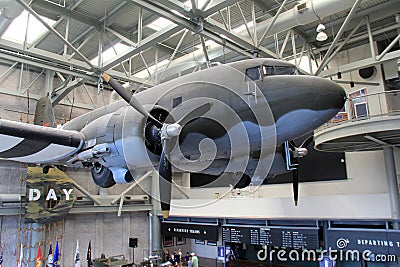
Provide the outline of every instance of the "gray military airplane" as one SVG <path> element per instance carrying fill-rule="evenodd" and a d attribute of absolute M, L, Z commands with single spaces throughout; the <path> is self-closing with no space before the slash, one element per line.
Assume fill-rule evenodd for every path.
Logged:
<path fill-rule="evenodd" d="M 306 144 L 296 147 L 292 140 L 311 133 L 341 110 L 345 102 L 345 92 L 339 85 L 327 79 L 299 74 L 295 66 L 285 61 L 261 58 L 241 61 L 213 67 L 177 78 L 135 94 L 127 90 L 106 73 L 103 78 L 123 99 L 73 119 L 59 129 L 4 120 L 0 120 L 0 158 L 22 162 L 41 164 L 46 167 L 52 164 L 90 167 L 93 181 L 101 187 L 109 187 L 117 183 L 129 183 L 142 174 L 158 165 L 160 177 L 160 196 L 163 215 L 168 218 L 170 207 L 172 171 L 201 173 L 215 177 L 228 174 L 238 178 L 237 188 L 247 187 L 251 182 L 260 184 L 268 176 L 293 171 L 294 202 L 297 206 L 298 190 L 297 158 L 307 155 Z M 36 120 L 38 124 L 54 125 L 50 115 Z M 46 106 L 48 99 L 39 105 Z"/>

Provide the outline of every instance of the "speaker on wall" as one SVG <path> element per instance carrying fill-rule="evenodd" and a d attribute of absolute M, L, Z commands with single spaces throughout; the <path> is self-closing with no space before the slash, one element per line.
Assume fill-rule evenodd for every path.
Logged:
<path fill-rule="evenodd" d="M 133 248 L 137 248 L 138 244 L 138 238 L 129 238 L 129 247 Z"/>

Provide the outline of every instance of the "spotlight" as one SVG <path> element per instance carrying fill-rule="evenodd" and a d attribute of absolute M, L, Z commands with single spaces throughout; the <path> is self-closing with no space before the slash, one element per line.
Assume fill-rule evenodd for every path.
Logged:
<path fill-rule="evenodd" d="M 316 31 L 319 32 L 323 31 L 327 28 L 324 26 L 325 25 L 321 23 L 317 26 Z"/>
<path fill-rule="evenodd" d="M 324 32 L 322 31 L 318 33 L 316 37 L 316 40 L 320 42 L 326 41 L 328 38 L 327 34 Z"/>
<path fill-rule="evenodd" d="M 317 27 L 316 30 L 318 34 L 317 33 L 316 39 L 317 41 L 322 42 L 327 40 L 328 38 L 327 34 L 324 32 L 325 28 L 324 24 L 320 23 Z"/>

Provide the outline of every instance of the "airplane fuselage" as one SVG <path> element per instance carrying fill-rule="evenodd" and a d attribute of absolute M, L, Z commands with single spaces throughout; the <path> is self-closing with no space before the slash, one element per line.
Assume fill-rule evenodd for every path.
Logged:
<path fill-rule="evenodd" d="M 197 172 L 214 175 L 218 175 L 224 172 L 235 173 L 245 173 L 250 176 L 266 175 L 270 172 L 277 173 L 286 171 L 279 167 L 273 166 L 275 147 L 280 147 L 284 141 L 291 140 L 311 132 L 334 116 L 344 106 L 345 94 L 342 88 L 332 81 L 313 76 L 297 75 L 295 67 L 287 62 L 269 59 L 253 59 L 214 67 L 177 78 L 136 94 L 136 99 L 155 116 L 163 119 L 170 113 L 176 119 L 188 112 L 198 104 L 212 102 L 212 108 L 201 118 L 187 124 L 183 129 L 179 139 L 179 151 L 174 151 L 171 156 L 172 164 L 181 171 Z M 89 149 L 102 144 L 110 144 L 111 153 L 100 159 L 102 164 L 116 172 L 127 167 L 135 175 L 158 163 L 157 137 L 151 135 L 151 126 L 145 118 L 124 101 L 120 100 L 74 119 L 64 125 L 63 129 L 81 131 L 85 136 L 85 148 Z"/>

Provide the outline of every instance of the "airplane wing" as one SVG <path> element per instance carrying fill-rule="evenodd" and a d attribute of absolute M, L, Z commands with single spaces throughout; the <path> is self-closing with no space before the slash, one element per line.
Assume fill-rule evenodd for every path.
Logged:
<path fill-rule="evenodd" d="M 85 137 L 82 133 L 76 131 L 72 131 L 53 128 L 17 122 L 0 119 L 0 158 L 29 163 L 54 163 L 74 154 L 75 153 L 80 150 L 84 143 Z"/>

